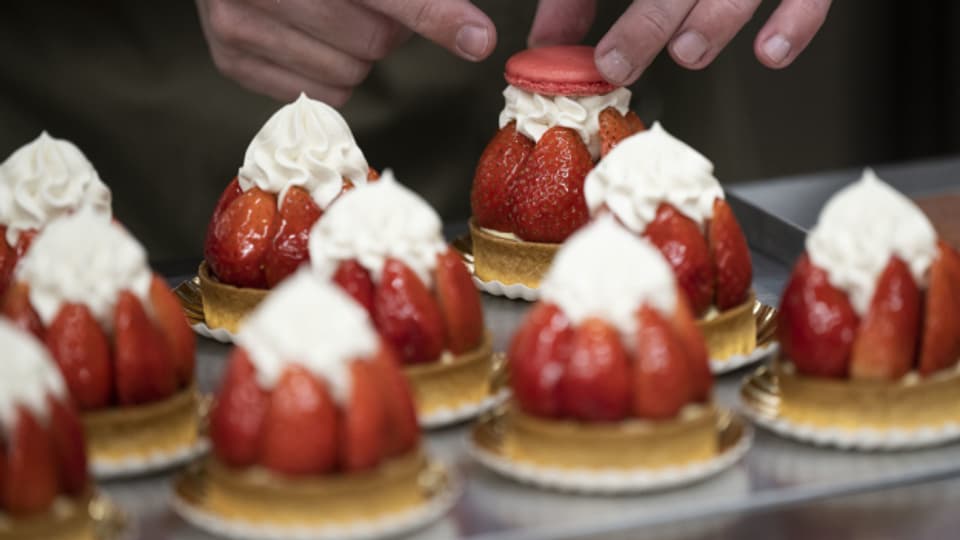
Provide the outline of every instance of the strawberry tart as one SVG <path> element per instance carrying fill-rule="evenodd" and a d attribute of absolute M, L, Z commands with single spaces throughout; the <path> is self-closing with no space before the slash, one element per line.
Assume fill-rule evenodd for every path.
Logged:
<path fill-rule="evenodd" d="M 441 423 L 440 418 L 457 419 L 490 398 L 492 362 L 490 338 L 485 331 L 480 296 L 459 254 L 444 242 L 440 217 L 423 199 L 397 182 L 389 169 L 379 181 L 359 187 L 344 195 L 311 230 L 310 255 L 312 268 L 322 277 L 336 282 L 365 308 L 379 333 L 393 346 L 412 384 L 420 417 L 426 424 Z"/>
<path fill-rule="evenodd" d="M 198 443 L 198 424 L 194 380 L 195 340 L 179 304 L 163 280 L 149 269 L 144 249 L 127 231 L 104 215 L 83 211 L 52 221 L 37 237 L 18 267 L 14 282 L 4 300 L 0 312 L 15 324 L 40 338 L 62 371 L 67 387 L 80 410 L 95 472 L 105 474 L 160 467 L 193 450 Z"/>
<path fill-rule="evenodd" d="M 476 275 L 482 280 L 537 287 L 561 242 L 588 221 L 589 213 L 583 194 L 584 179 L 600 157 L 606 154 L 623 138 L 644 129 L 642 122 L 629 108 L 631 91 L 608 84 L 596 70 L 592 46 L 557 46 L 526 50 L 512 56 L 506 64 L 505 75 L 508 85 L 504 92 L 505 106 L 499 117 L 500 129 L 486 147 L 477 165 L 471 195 L 472 218 L 470 226 Z"/>
<path fill-rule="evenodd" d="M 80 150 L 69 141 L 53 138 L 44 131 L 38 138 L 15 151 L 0 166 L 0 297 L 4 294 L 11 281 L 15 267 L 26 251 L 35 235 L 54 219 L 81 209 L 87 209 L 105 216 L 111 216 L 111 193 L 100 179 L 98 173 Z"/>
<path fill-rule="evenodd" d="M 228 186 L 215 207 L 207 232 L 204 251 L 205 260 L 199 271 L 205 319 L 210 328 L 223 328 L 235 333 L 241 320 L 266 294 L 267 290 L 289 275 L 308 259 L 307 241 L 310 228 L 340 194 L 377 176 L 368 164 L 345 120 L 334 108 L 301 94 L 297 100 L 279 109 L 265 124 L 250 143 L 237 176 Z"/>
<path fill-rule="evenodd" d="M 960 375 L 958 367 L 960 348 L 960 255 L 936 236 L 933 226 L 916 205 L 867 170 L 860 180 L 838 192 L 828 202 L 806 240 L 806 250 L 794 267 L 781 301 L 778 332 L 783 354 L 775 369 L 779 385 L 781 418 L 794 425 L 803 425 L 815 432 L 852 432 L 873 431 L 874 435 L 923 431 L 934 434 L 939 427 L 960 425 Z"/>
<path fill-rule="evenodd" d="M 742 230 L 724 197 L 724 191 L 713 173 L 713 164 L 698 152 L 667 132 L 658 122 L 649 129 L 624 139 L 587 176 L 584 186 L 586 203 L 592 215 L 610 212 L 632 232 L 648 239 L 667 259 L 703 330 L 712 359 L 719 360 L 750 353 L 756 348 L 756 321 L 753 314 L 754 297 L 751 291 L 752 265 L 748 246 Z"/>

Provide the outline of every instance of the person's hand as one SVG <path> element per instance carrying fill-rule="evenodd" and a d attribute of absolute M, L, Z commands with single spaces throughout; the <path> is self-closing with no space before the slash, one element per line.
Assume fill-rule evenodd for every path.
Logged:
<path fill-rule="evenodd" d="M 596 46 L 596 65 L 607 80 L 614 84 L 625 85 L 635 82 L 663 48 L 667 47 L 672 58 L 680 65 L 692 69 L 700 69 L 709 65 L 751 17 L 762 0 L 635 0 Z M 782 68 L 790 65 L 806 47 L 823 23 L 831 4 L 831 0 L 782 0 L 755 38 L 754 51 L 760 62 L 771 68 Z M 577 43 L 586 35 L 594 19 L 596 0 L 540 0 L 528 41 L 531 46 Z"/>
<path fill-rule="evenodd" d="M 196 0 L 202 26 L 214 63 L 221 72 L 249 89 L 282 100 L 290 100 L 303 91 L 311 97 L 338 106 L 348 101 L 354 87 L 366 78 L 374 62 L 383 58 L 415 32 L 468 60 L 477 61 L 487 57 L 496 44 L 496 31 L 491 19 L 467 0 Z"/>

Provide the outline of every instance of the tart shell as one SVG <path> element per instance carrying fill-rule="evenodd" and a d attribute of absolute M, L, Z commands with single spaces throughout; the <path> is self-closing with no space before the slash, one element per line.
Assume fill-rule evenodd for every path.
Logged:
<path fill-rule="evenodd" d="M 530 288 L 537 288 L 550 266 L 557 251 L 561 244 L 531 242 L 502 237 L 491 233 L 479 227 L 472 218 L 469 225 L 472 242 L 475 275 L 481 280 L 490 282 L 498 281 L 505 285 L 520 284 Z"/>
<path fill-rule="evenodd" d="M 265 298 L 269 291 L 265 289 L 235 287 L 221 282 L 214 277 L 206 261 L 202 261 L 199 267 L 198 272 L 204 317 L 207 325 L 212 329 L 223 328 L 232 334 L 236 334 L 241 321 Z"/>
<path fill-rule="evenodd" d="M 23 518 L 11 518 L 0 513 L 0 540 L 23 540 L 27 539 L 62 540 L 112 540 L 124 537 L 129 529 L 126 516 L 121 512 L 107 499 L 96 494 L 92 489 L 83 494 L 75 497 L 61 497 L 55 500 L 51 508 L 45 512 Z"/>
<path fill-rule="evenodd" d="M 736 356 L 750 355 L 757 347 L 757 319 L 754 312 L 756 303 L 755 293 L 751 291 L 746 300 L 739 305 L 710 317 L 698 319 L 697 323 L 704 336 L 711 360 L 720 361 Z"/>

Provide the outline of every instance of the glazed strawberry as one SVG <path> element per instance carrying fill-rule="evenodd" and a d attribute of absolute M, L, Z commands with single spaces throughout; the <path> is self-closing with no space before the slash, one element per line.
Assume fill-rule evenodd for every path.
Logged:
<path fill-rule="evenodd" d="M 375 369 L 375 377 L 386 414 L 386 426 L 388 435 L 384 445 L 385 457 L 392 457 L 403 453 L 415 447 L 419 439 L 420 431 L 412 396 L 405 376 L 400 369 L 399 360 L 387 345 L 383 344 L 371 363 Z"/>
<path fill-rule="evenodd" d="M 255 370 L 245 350 L 239 347 L 231 353 L 224 378 L 210 414 L 210 435 L 217 458 L 229 466 L 240 467 L 253 465 L 259 458 L 264 422 L 269 406 L 271 396 L 257 384 Z"/>
<path fill-rule="evenodd" d="M 15 426 L 7 446 L 7 461 L 6 482 L 2 487 L 3 509 L 14 516 L 22 516 L 45 510 L 52 502 L 57 494 L 59 486 L 57 472 L 54 467 L 57 461 L 51 438 L 33 415 L 21 406 L 17 410 Z"/>
<path fill-rule="evenodd" d="M 470 274 L 457 252 L 449 248 L 437 256 L 436 277 L 436 291 L 440 309 L 444 320 L 447 339 L 447 348 L 454 354 L 460 354 L 474 349 L 479 346 L 483 338 L 484 327 L 483 322 L 483 313 L 479 294 L 475 288 Z"/>
<path fill-rule="evenodd" d="M 83 429 L 77 414 L 72 407 L 48 396 L 47 402 L 50 413 L 49 430 L 57 460 L 59 483 L 61 490 L 72 495 L 78 495 L 86 489 L 88 482 L 86 448 Z"/>
<path fill-rule="evenodd" d="M 716 198 L 713 205 L 713 217 L 710 222 L 708 234 L 710 251 L 714 265 L 716 280 L 716 296 L 715 303 L 718 309 L 722 311 L 735 307 L 746 301 L 752 280 L 752 267 L 749 250 L 744 234 L 728 203 L 724 199 Z"/>
<path fill-rule="evenodd" d="M 264 258 L 264 273 L 268 288 L 272 287 L 289 275 L 308 259 L 309 255 L 307 245 L 310 229 L 323 213 L 308 192 L 296 185 L 288 189 L 280 205 L 278 229 Z"/>
<path fill-rule="evenodd" d="M 122 291 L 119 295 L 114 314 L 114 358 L 117 383 L 117 397 L 120 405 L 131 405 L 161 400 L 173 394 L 177 386 L 175 369 L 166 340 L 149 317 L 139 299 L 130 291 Z"/>
<path fill-rule="evenodd" d="M 352 384 L 349 400 L 344 409 L 341 442 L 342 440 L 340 463 L 343 470 L 350 471 L 358 471 L 374 467 L 382 458 L 385 439 L 385 427 L 388 416 L 376 377 L 376 367 L 364 360 L 354 360 L 350 365 Z"/>
<path fill-rule="evenodd" d="M 211 221 L 208 225 L 207 236 L 209 238 L 214 224 L 218 223 L 222 215 L 228 206 L 237 198 L 244 193 L 240 187 L 238 177 L 235 177 L 228 185 L 221 195 L 215 207 Z"/>
<path fill-rule="evenodd" d="M 709 362 L 709 354 L 702 334 L 687 300 L 678 288 L 677 293 L 677 300 L 673 322 L 673 329 L 676 334 L 688 360 L 688 373 L 690 378 L 691 392 L 691 400 L 705 402 L 709 400 L 712 388 L 713 378 Z"/>
<path fill-rule="evenodd" d="M 29 298 L 29 288 L 27 284 L 23 283 L 16 283 L 7 292 L 3 300 L 2 309 L 0 313 L 11 321 L 14 325 L 23 330 L 29 332 L 40 339 L 43 339 L 44 329 L 43 324 L 39 317 L 31 305 Z"/>
<path fill-rule="evenodd" d="M 629 128 L 630 128 L 631 134 L 634 134 L 645 130 L 646 128 L 644 124 L 635 111 L 629 110 L 625 116 L 626 121 Z"/>
<path fill-rule="evenodd" d="M 516 122 L 511 122 L 498 131 L 488 144 L 480 158 L 475 172 L 471 196 L 471 206 L 473 216 L 479 226 L 500 231 L 510 231 L 507 206 L 507 190 L 521 165 L 527 158 L 534 146 L 534 142 L 524 135 L 516 131 Z"/>
<path fill-rule="evenodd" d="M 507 202 L 512 232 L 525 241 L 560 243 L 589 220 L 589 214 L 583 194 L 583 185 L 586 174 L 593 168 L 593 162 L 588 150 L 574 130 L 563 127 L 553 127 L 546 131 L 518 171 L 517 175 L 508 187 Z"/>
<path fill-rule="evenodd" d="M 570 357 L 574 333 L 569 320 L 557 306 L 549 303 L 539 303 L 532 310 L 513 338 L 508 353 L 508 363 L 511 385 L 516 399 L 524 411 L 540 417 L 555 417 L 561 415 L 561 406 L 559 386 Z"/>
<path fill-rule="evenodd" d="M 694 221 L 681 213 L 668 203 L 662 203 L 658 208 L 655 219 L 647 226 L 644 234 L 660 251 L 674 269 L 678 282 L 690 301 L 691 307 L 697 315 L 702 314 L 712 303 L 714 292 L 714 274 L 713 263 L 707 243 L 700 229 Z"/>
<path fill-rule="evenodd" d="M 375 287 L 369 272 L 358 262 L 354 258 L 340 263 L 333 277 L 334 281 L 369 312 L 372 318 L 374 311 L 374 301 Z"/>
<path fill-rule="evenodd" d="M 195 362 L 196 338 L 187 321 L 180 304 L 162 278 L 155 275 L 151 283 L 150 296 L 150 301 L 157 324 L 166 339 L 176 374 L 179 386 L 184 386 L 192 382 Z"/>
<path fill-rule="evenodd" d="M 605 156 L 623 139 L 634 133 L 633 129 L 625 116 L 621 115 L 614 107 L 609 107 L 600 112 L 598 120 L 599 124 L 599 134 L 601 142 L 601 157 Z"/>
<path fill-rule="evenodd" d="M 213 272 L 221 281 L 241 287 L 266 287 L 266 281 L 262 267 L 265 255 L 270 248 L 277 225 L 275 221 L 277 210 L 275 197 L 256 188 L 252 188 L 234 199 L 221 213 L 218 220 L 212 222 L 206 242 L 204 255 Z"/>
<path fill-rule="evenodd" d="M 956 255 L 949 246 L 942 242 L 938 245 L 938 253 L 930 269 L 929 282 L 924 309 L 923 322 L 924 327 L 921 337 L 919 356 L 919 369 L 922 374 L 929 374 L 953 365 L 960 359 L 960 276 L 955 275 L 952 271 Z"/>
<path fill-rule="evenodd" d="M 631 408 L 631 370 L 627 354 L 622 345 L 620 335 L 616 329 L 601 319 L 586 319 L 575 329 L 568 362 L 559 383 L 560 402 L 564 415 L 584 421 L 617 421 L 626 417 Z"/>
<path fill-rule="evenodd" d="M 399 354 L 404 363 L 411 364 L 430 362 L 438 358 L 444 350 L 444 331 L 442 315 L 436 302 L 427 288 L 418 276 L 400 260 L 390 258 L 384 264 L 381 279 L 375 291 L 374 306 L 374 318 L 377 328 Z"/>
<path fill-rule="evenodd" d="M 639 329 L 636 338 L 636 346 L 633 368 L 633 412 L 637 417 L 653 419 L 667 419 L 676 416 L 691 399 L 693 392 L 686 353 L 671 325 L 654 309 L 648 306 L 642 306 L 638 314 Z"/>
<path fill-rule="evenodd" d="M 845 377 L 848 372 L 849 358 L 859 321 L 859 317 L 853 309 L 846 294 L 831 285 L 826 272 L 813 264 L 805 253 L 797 263 L 783 293 L 777 327 L 778 338 L 785 356 L 793 362 L 799 372 L 808 375 L 826 377 Z"/>
<path fill-rule="evenodd" d="M 11 282 L 17 259 L 16 253 L 13 247 L 8 245 L 5 239 L 6 231 L 6 226 L 0 226 L 0 298 L 5 293 Z"/>
<path fill-rule="evenodd" d="M 60 368 L 72 396 L 78 406 L 83 410 L 95 409 L 109 406 L 112 400 L 113 374 L 110 345 L 107 337 L 90 311 L 84 304 L 68 304 L 63 305 L 45 333 L 45 344 Z"/>

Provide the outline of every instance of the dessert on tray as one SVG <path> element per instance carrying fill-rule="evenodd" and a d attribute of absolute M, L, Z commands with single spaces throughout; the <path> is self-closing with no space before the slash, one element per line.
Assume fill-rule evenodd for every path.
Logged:
<path fill-rule="evenodd" d="M 342 537 L 371 526 L 379 526 L 381 534 L 428 510 L 443 481 L 424 454 L 411 393 L 392 348 L 376 332 L 365 309 L 335 285 L 303 269 L 278 286 L 248 318 L 240 330 L 211 412 L 210 430 L 214 453 L 200 467 L 186 473 L 177 484 L 175 507 L 189 520 L 223 534 L 262 537 L 287 537 L 286 532 L 299 531 L 296 537 L 315 532 L 322 537 Z"/>
<path fill-rule="evenodd" d="M 526 50 L 514 55 L 506 64 L 505 75 L 508 85 L 503 94 L 506 102 L 499 119 L 500 128 L 481 155 L 475 174 L 471 196 L 472 216 L 470 226 L 476 275 L 482 280 L 537 287 L 560 243 L 588 221 L 589 215 L 583 192 L 584 178 L 600 158 L 625 137 L 644 129 L 642 122 L 629 108 L 631 91 L 607 83 L 596 69 L 592 46 L 557 46 Z"/>
<path fill-rule="evenodd" d="M 756 345 L 756 321 L 753 314 L 754 296 L 751 291 L 752 265 L 748 246 L 740 226 L 725 199 L 722 187 L 714 176 L 712 163 L 695 150 L 666 132 L 658 122 L 649 129 L 623 140 L 588 174 L 584 187 L 586 202 L 592 215 L 610 212 L 631 231 L 646 238 L 657 247 L 670 264 L 703 330 L 712 359 L 719 360 L 752 352 Z"/>
<path fill-rule="evenodd" d="M 206 235 L 204 254 L 205 261 L 198 270 L 206 322 L 211 328 L 223 328 L 235 333 L 241 319 L 265 296 L 267 291 L 290 274 L 308 258 L 307 241 L 310 228 L 342 192 L 376 177 L 376 172 L 370 169 L 345 120 L 334 108 L 301 94 L 297 100 L 279 109 L 265 124 L 250 143 L 237 176 L 228 186 L 215 207 Z"/>
<path fill-rule="evenodd" d="M 421 419 L 427 424 L 442 423 L 439 418 L 459 419 L 479 412 L 479 407 L 491 398 L 492 344 L 485 330 L 480 296 L 459 254 L 444 242 L 440 217 L 423 199 L 397 182 L 391 171 L 385 171 L 381 179 L 350 191 L 320 219 L 311 232 L 310 255 L 312 268 L 324 279 L 333 279 L 366 309 L 380 334 L 393 346 L 411 381 Z"/>
<path fill-rule="evenodd" d="M 106 216 L 111 216 L 111 193 L 100 179 L 98 173 L 80 150 L 69 141 L 53 138 L 44 131 L 38 138 L 15 151 L 0 166 L 0 297 L 5 292 L 11 281 L 15 267 L 26 251 L 35 235 L 54 219 L 81 209 L 87 209 Z"/>
<path fill-rule="evenodd" d="M 105 474 L 136 471 L 167 465 L 195 451 L 198 444 L 198 422 L 194 380 L 195 338 L 175 297 L 162 279 L 150 270 L 144 249 L 127 231 L 108 217 L 84 210 L 55 220 L 38 235 L 20 265 L 0 311 L 16 325 L 34 334 L 44 343 L 61 370 L 73 400 L 80 410 L 95 472 Z"/>

